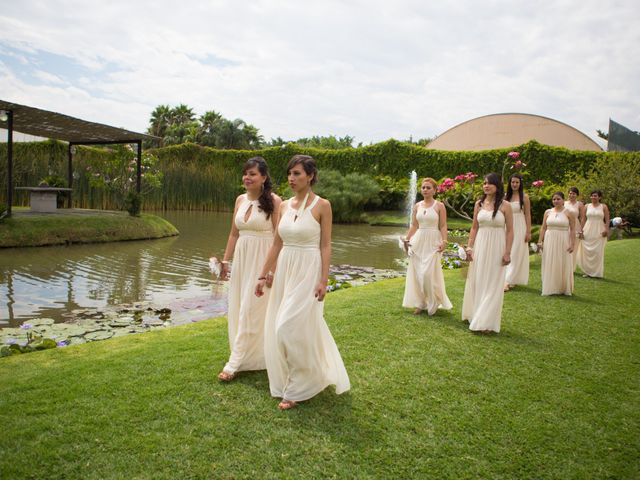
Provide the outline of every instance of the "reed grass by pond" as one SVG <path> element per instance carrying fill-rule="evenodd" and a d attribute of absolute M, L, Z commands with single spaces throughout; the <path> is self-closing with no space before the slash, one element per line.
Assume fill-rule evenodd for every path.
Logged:
<path fill-rule="evenodd" d="M 532 263 L 531 286 L 510 291 L 505 298 L 502 332 L 498 335 L 475 335 L 459 320 L 464 280 L 459 271 L 445 272 L 448 292 L 454 306 L 453 311 L 417 317 L 400 307 L 404 282 L 398 279 L 333 293 L 326 298 L 326 316 L 351 377 L 352 391 L 338 397 L 329 389 L 293 411 L 280 412 L 269 395 L 266 372 L 244 373 L 232 384 L 220 384 L 214 377 L 229 356 L 225 319 L 215 319 L 166 330 L 4 359 L 0 364 L 0 407 L 4 432 L 0 437 L 0 478 L 120 479 L 227 478 L 606 478 L 635 479 L 640 471 L 640 342 L 637 317 L 640 240 L 622 240 L 607 244 L 605 280 L 577 278 L 574 297 L 540 297 L 539 257 Z"/>

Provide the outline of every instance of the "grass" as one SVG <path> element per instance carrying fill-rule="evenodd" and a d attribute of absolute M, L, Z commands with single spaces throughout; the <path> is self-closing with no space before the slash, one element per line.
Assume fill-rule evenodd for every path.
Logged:
<path fill-rule="evenodd" d="M 460 270 L 446 272 L 447 289 L 455 310 L 417 318 L 400 307 L 404 281 L 398 279 L 332 293 L 327 297 L 326 316 L 350 374 L 353 390 L 338 397 L 329 389 L 291 412 L 279 412 L 269 394 L 266 372 L 243 373 L 231 384 L 220 384 L 214 379 L 229 355 L 225 319 L 214 319 L 171 329 L 0 360 L 0 410 L 2 414 L 0 478 L 121 479 L 226 478 L 637 478 L 640 471 L 640 365 L 637 311 L 640 240 L 622 240 L 607 244 L 606 280 L 576 278 L 576 294 L 572 297 L 540 297 L 539 256 L 532 261 L 531 286 L 507 293 L 500 335 L 473 335 L 459 319 L 464 283 Z"/>
<path fill-rule="evenodd" d="M 0 248 L 34 246 L 56 245 L 78 243 L 89 243 L 158 238 L 170 236 L 179 234 L 177 229 L 167 221 L 154 215 L 144 214 L 138 217 L 132 217 L 125 212 L 74 209 L 70 210 L 62 210 L 54 214 L 35 214 L 24 208 L 15 208 L 14 216 L 4 219 L 0 224 Z"/>

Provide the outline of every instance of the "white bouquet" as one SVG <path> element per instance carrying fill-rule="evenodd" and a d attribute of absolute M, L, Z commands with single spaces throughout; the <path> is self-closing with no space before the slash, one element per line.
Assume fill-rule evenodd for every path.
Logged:
<path fill-rule="evenodd" d="M 211 273 L 217 277 L 220 277 L 221 269 L 221 264 L 219 260 L 215 257 L 210 257 L 209 261 L 209 265 Z"/>

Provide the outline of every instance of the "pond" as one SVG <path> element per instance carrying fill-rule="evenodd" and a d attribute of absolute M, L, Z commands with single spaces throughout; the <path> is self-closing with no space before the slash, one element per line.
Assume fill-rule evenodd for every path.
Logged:
<path fill-rule="evenodd" d="M 209 256 L 221 257 L 225 249 L 232 213 L 206 212 L 157 212 L 176 226 L 181 233 L 178 237 L 157 240 L 98 244 L 0 250 L 0 327 L 17 327 L 26 319 L 47 317 L 59 322 L 71 319 L 78 310 L 147 302 L 158 308 L 167 307 L 177 314 L 182 313 L 185 321 L 223 315 L 226 311 L 226 284 L 215 282 L 209 270 Z M 368 225 L 334 225 L 332 265 L 347 264 L 397 270 L 403 269 L 398 262 L 403 256 L 397 245 L 397 237 L 407 230 L 402 227 L 372 227 Z M 172 314 L 172 323 L 181 323 L 176 316 Z"/>

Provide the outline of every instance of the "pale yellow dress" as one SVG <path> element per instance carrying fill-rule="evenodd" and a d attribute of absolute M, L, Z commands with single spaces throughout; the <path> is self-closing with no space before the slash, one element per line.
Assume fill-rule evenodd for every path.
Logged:
<path fill-rule="evenodd" d="M 446 310 L 452 309 L 452 305 L 446 293 L 441 263 L 442 254 L 437 250 L 442 240 L 441 233 L 439 229 L 439 216 L 435 208 L 435 202 L 427 209 L 421 201 L 417 206 L 416 217 L 419 225 L 418 229 L 410 240 L 409 257 L 403 302 L 403 307 L 410 308 L 417 308 L 427 311 L 428 315 L 434 315 L 439 307 Z"/>
<path fill-rule="evenodd" d="M 561 212 L 550 209 L 547 215 L 547 229 L 545 233 L 542 255 L 541 271 L 542 283 L 542 295 L 572 295 L 574 286 L 573 265 L 572 254 L 567 251 L 570 244 L 569 213 L 566 209 Z"/>
<path fill-rule="evenodd" d="M 493 212 L 480 208 L 477 219 L 479 226 L 474 244 L 473 259 L 470 264 L 465 287 L 462 310 L 462 319 L 470 322 L 469 329 L 475 331 L 483 331 L 490 330 L 499 333 L 501 324 L 501 315 L 504 296 L 505 268 L 502 261 L 506 245 L 505 217 L 499 209 L 494 219 L 492 216 Z"/>
<path fill-rule="evenodd" d="M 583 238 L 579 246 L 577 257 L 577 265 L 587 276 L 602 278 L 604 275 L 604 252 L 607 240 L 606 236 L 601 235 L 606 229 L 604 222 L 604 210 L 601 204 L 595 207 L 591 204 L 586 204 L 586 222 L 583 229 Z"/>
<path fill-rule="evenodd" d="M 259 207 L 258 200 L 250 201 L 243 194 L 243 199 L 237 211 L 234 221 L 239 233 L 239 237 L 236 243 L 229 285 L 228 304 L 228 331 L 231 354 L 229 360 L 223 369 L 225 373 L 233 374 L 240 371 L 265 369 L 264 348 L 264 323 L 268 299 L 268 294 L 258 298 L 254 293 L 255 285 L 273 240 L 273 223 Z M 251 207 L 249 218 L 245 223 L 245 216 Z"/>
<path fill-rule="evenodd" d="M 574 249 L 572 255 L 572 261 L 573 270 L 574 272 L 577 264 L 577 260 L 578 246 L 581 241 L 578 233 L 578 229 L 580 225 L 579 207 L 578 203 L 572 204 L 567 200 L 564 205 L 566 210 L 575 217 L 576 225 L 576 237 L 574 240 Z"/>
<path fill-rule="evenodd" d="M 287 203 L 277 229 L 283 243 L 279 256 L 266 317 L 265 330 L 265 356 L 271 395 L 289 401 L 304 401 L 314 396 L 330 385 L 335 385 L 337 394 L 350 390 L 349 378 L 340 354 L 323 316 L 324 302 L 319 302 L 313 292 L 321 277 L 322 262 L 320 249 L 321 227 L 311 212 L 320 197 L 316 197 L 306 209 L 293 211 Z"/>
<path fill-rule="evenodd" d="M 511 254 L 511 262 L 506 268 L 506 283 L 510 285 L 527 285 L 529 276 L 529 247 L 525 240 L 527 228 L 524 210 L 520 208 L 520 202 L 507 202 L 511 207 L 513 215 L 513 228 L 514 236 Z"/>

